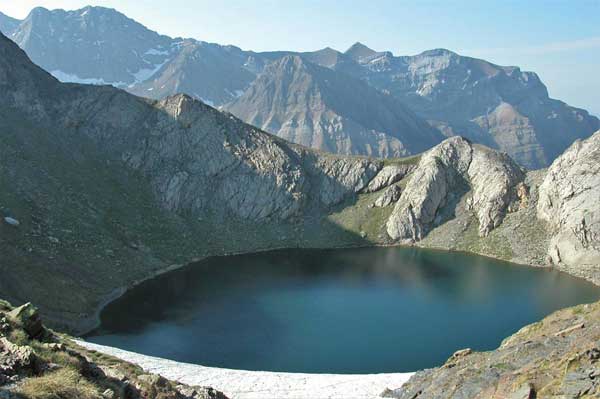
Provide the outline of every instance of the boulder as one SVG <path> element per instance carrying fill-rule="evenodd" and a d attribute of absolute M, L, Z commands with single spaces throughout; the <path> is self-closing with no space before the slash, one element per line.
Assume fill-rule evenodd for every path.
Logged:
<path fill-rule="evenodd" d="M 45 332 L 38 310 L 31 303 L 27 303 L 14 309 L 6 315 L 24 329 L 30 338 L 40 338 Z"/>
<path fill-rule="evenodd" d="M 391 185 L 383 191 L 383 192 L 376 200 L 373 204 L 376 207 L 386 207 L 396 202 L 401 197 L 402 189 L 397 185 Z"/>
<path fill-rule="evenodd" d="M 15 227 L 16 227 L 20 226 L 20 222 L 16 219 L 11 217 L 6 216 L 8 217 L 4 217 L 4 222 L 9 225 Z"/>
<path fill-rule="evenodd" d="M 378 191 L 391 185 L 401 180 L 416 168 L 416 165 L 403 164 L 401 165 L 390 165 L 383 167 L 375 177 L 370 181 L 368 185 L 363 191 L 366 193 L 370 193 Z"/>
<path fill-rule="evenodd" d="M 179 385 L 181 386 L 177 386 L 178 391 L 188 399 L 228 399 L 226 395 L 221 392 L 209 387 L 189 386 Z"/>
<path fill-rule="evenodd" d="M 3 337 L 0 337 L 0 385 L 2 385 L 13 380 L 14 377 L 20 375 L 30 375 L 39 371 L 41 367 L 37 357 L 30 346 L 20 346 L 12 343 L 7 339 Z"/>

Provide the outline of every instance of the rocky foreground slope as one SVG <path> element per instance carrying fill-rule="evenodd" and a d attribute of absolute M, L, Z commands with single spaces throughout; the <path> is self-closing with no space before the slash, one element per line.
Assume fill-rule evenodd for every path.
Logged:
<path fill-rule="evenodd" d="M 516 399 L 547 398 L 598 398 L 600 394 L 600 302 L 562 310 L 537 323 L 525 327 L 515 334 L 504 340 L 499 348 L 493 351 L 480 353 L 466 349 L 458 351 L 441 367 L 417 372 L 411 379 L 400 388 L 386 391 L 381 396 L 403 399 Z"/>
<path fill-rule="evenodd" d="M 207 387 L 192 386 L 171 382 L 160 376 L 146 373 L 139 367 L 99 353 L 85 349 L 75 344 L 68 337 L 55 333 L 44 326 L 37 310 L 29 303 L 15 309 L 0 299 L 0 399 L 47 399 L 51 398 L 74 399 L 227 399 L 223 393 Z"/>

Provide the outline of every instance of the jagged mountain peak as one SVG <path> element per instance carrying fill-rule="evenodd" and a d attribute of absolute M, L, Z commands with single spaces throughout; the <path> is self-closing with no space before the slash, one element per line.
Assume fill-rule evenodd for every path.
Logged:
<path fill-rule="evenodd" d="M 15 18 L 13 18 L 7 15 L 0 12 L 0 32 L 1 32 L 8 36 L 12 35 L 12 34 L 21 22 L 21 21 Z"/>
<path fill-rule="evenodd" d="M 10 37 L 26 51 L 33 61 L 62 81 L 79 83 L 110 84 L 144 97 L 159 98 L 182 91 L 210 105 L 222 106 L 238 99 L 269 64 L 288 54 L 299 55 L 304 61 L 362 80 L 375 89 L 388 93 L 443 131 L 446 136 L 464 135 L 480 143 L 494 146 L 506 151 L 527 167 L 534 168 L 546 166 L 575 139 L 586 137 L 598 128 L 600 122 L 583 111 L 550 99 L 546 88 L 535 73 L 522 71 L 517 67 L 498 66 L 484 60 L 463 56 L 446 49 L 433 49 L 414 56 L 395 56 L 390 52 L 377 52 L 358 41 L 343 53 L 328 47 L 318 51 L 301 53 L 286 51 L 259 53 L 221 45 L 161 36 L 115 10 L 98 7 L 87 7 L 74 11 L 37 9 L 39 16 L 22 22 L 15 28 L 15 20 L 0 19 L 0 30 L 13 33 Z M 296 65 L 311 68 L 296 58 Z"/>
<path fill-rule="evenodd" d="M 344 57 L 343 53 L 340 52 L 330 47 L 325 47 L 323 49 L 311 52 L 302 53 L 303 57 L 313 63 L 329 68 L 333 68 L 342 61 Z"/>
<path fill-rule="evenodd" d="M 432 49 L 426 50 L 419 54 L 417 55 L 422 56 L 433 57 L 446 56 L 459 57 L 459 54 L 450 50 L 443 48 L 435 48 L 437 49 Z"/>
<path fill-rule="evenodd" d="M 271 70 L 279 68 L 285 68 L 287 69 L 292 68 L 296 69 L 297 68 L 307 68 L 307 64 L 310 64 L 302 57 L 298 55 L 294 54 L 290 54 L 284 56 L 268 65 L 265 70 Z"/>
<path fill-rule="evenodd" d="M 243 95 L 224 108 L 243 120 L 288 140 L 310 147 L 331 152 L 346 154 L 365 154 L 375 156 L 394 157 L 412 154 L 426 149 L 442 140 L 441 135 L 394 98 L 370 86 L 360 79 L 308 61 L 305 56 L 287 55 L 270 64 Z"/>
<path fill-rule="evenodd" d="M 361 59 L 373 56 L 379 53 L 360 42 L 356 42 L 349 48 L 344 52 L 344 54 L 357 61 Z"/>

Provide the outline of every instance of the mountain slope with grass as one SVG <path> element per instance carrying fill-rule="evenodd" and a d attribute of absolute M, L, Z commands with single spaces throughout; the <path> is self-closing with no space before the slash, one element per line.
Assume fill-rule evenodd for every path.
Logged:
<path fill-rule="evenodd" d="M 1 268 L 4 277 L 0 282 L 0 290 L 5 297 L 16 303 L 35 301 L 55 322 L 83 327 L 96 319 L 92 310 L 130 284 L 163 270 L 212 254 L 253 250 L 285 243 L 301 235 L 314 216 L 353 198 L 381 168 L 383 162 L 361 158 L 346 158 L 316 152 L 290 144 L 183 95 L 156 102 L 139 98 L 114 88 L 61 83 L 33 64 L 13 42 L 2 36 L 0 40 L 0 126 L 1 138 L 0 179 L 4 188 L 0 193 L 0 204 L 3 220 L 0 226 Z"/>

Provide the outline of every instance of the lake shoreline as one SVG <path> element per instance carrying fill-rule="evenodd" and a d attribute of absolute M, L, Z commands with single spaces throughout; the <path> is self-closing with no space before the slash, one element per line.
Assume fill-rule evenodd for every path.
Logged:
<path fill-rule="evenodd" d="M 326 397 L 332 399 L 345 399 L 350 397 L 371 398 L 378 397 L 387 389 L 393 389 L 405 383 L 415 373 L 343 374 L 321 374 L 254 371 L 209 367 L 149 356 L 79 340 L 74 340 L 77 344 L 87 349 L 107 354 L 128 362 L 135 363 L 149 373 L 158 374 L 170 380 L 174 380 L 189 385 L 210 386 L 225 393 L 229 397 L 239 399 L 270 399 L 274 398 L 289 399 L 304 399 L 310 397 Z"/>
<path fill-rule="evenodd" d="M 107 306 L 141 284 L 170 272 L 186 268 L 210 258 L 242 255 L 290 249 L 319 249 L 326 250 L 328 249 L 375 248 L 381 247 L 386 248 L 417 248 L 440 252 L 448 252 L 478 256 L 526 267 L 541 269 L 557 270 L 567 274 L 575 278 L 587 281 L 599 287 L 600 285 L 597 281 L 570 273 L 569 270 L 562 270 L 550 265 L 546 265 L 526 263 L 503 259 L 499 257 L 488 254 L 484 254 L 476 252 L 425 246 L 418 243 L 410 244 L 390 244 L 374 243 L 367 245 L 349 245 L 314 247 L 292 247 L 288 246 L 264 248 L 247 251 L 232 252 L 195 258 L 189 262 L 180 264 L 173 264 L 161 269 L 142 279 L 137 280 L 126 286 L 118 287 L 106 295 L 95 308 L 93 312 L 93 316 L 79 323 L 75 328 L 75 336 L 84 337 L 100 327 L 101 323 L 101 313 Z"/>

